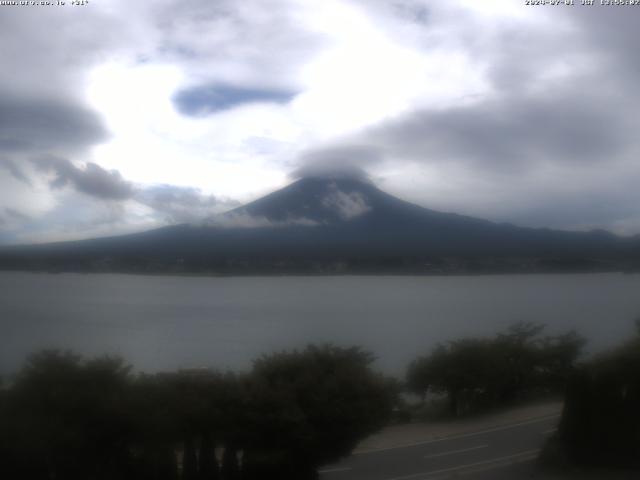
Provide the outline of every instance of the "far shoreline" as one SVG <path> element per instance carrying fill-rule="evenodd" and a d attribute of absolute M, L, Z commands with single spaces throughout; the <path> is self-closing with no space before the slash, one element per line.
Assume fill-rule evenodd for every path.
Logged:
<path fill-rule="evenodd" d="M 285 272 L 281 273 L 273 272 L 257 272 L 235 273 L 211 272 L 172 272 L 168 271 L 146 272 L 122 270 L 102 271 L 70 270 L 53 271 L 49 270 L 16 270 L 10 269 L 4 270 L 0 269 L 0 274 L 21 274 L 58 275 L 121 275 L 145 277 L 172 277 L 195 278 L 279 278 L 283 277 L 306 278 L 355 277 L 413 277 L 417 278 L 474 277 L 527 276 L 541 276 L 545 275 L 562 276 L 591 275 L 609 275 L 613 274 L 628 275 L 639 275 L 640 270 L 627 270 L 621 269 L 584 271 L 576 270 L 565 270 L 561 271 L 549 270 L 514 271 L 484 272 L 473 271 L 463 272 L 439 273 L 427 272 L 423 273 L 411 272 L 391 272 L 387 271 L 375 272 Z"/>

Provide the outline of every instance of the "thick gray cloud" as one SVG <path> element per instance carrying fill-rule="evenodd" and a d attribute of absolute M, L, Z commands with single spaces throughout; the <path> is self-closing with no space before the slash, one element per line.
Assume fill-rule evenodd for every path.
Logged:
<path fill-rule="evenodd" d="M 159 185 L 141 189 L 136 197 L 137 201 L 151 208 L 165 221 L 171 223 L 188 223 L 202 221 L 211 216 L 233 207 L 238 206 L 237 202 L 227 199 L 205 194 L 196 188 L 171 185 Z"/>
<path fill-rule="evenodd" d="M 124 179 L 120 173 L 114 170 L 108 171 L 94 163 L 87 163 L 82 167 L 77 167 L 67 159 L 50 155 L 33 158 L 32 162 L 41 171 L 54 173 L 55 177 L 50 184 L 54 188 L 61 188 L 68 185 L 85 194 L 107 200 L 124 200 L 132 197 L 134 193 L 134 188 L 132 184 Z"/>
<path fill-rule="evenodd" d="M 37 214 L 33 220 L 52 230 L 76 231 L 71 223 L 83 224 L 83 236 L 101 224 L 115 225 L 115 218 L 122 214 L 143 226 L 160 218 L 160 223 L 199 220 L 235 205 L 233 201 L 208 195 L 194 188 L 170 186 L 150 187 L 135 185 L 118 172 L 106 169 L 91 160 L 91 149 L 111 136 L 103 120 L 87 101 L 87 90 L 96 66 L 106 64 L 129 68 L 144 63 L 174 65 L 185 74 L 193 88 L 183 85 L 183 110 L 193 114 L 227 107 L 251 101 L 288 101 L 297 87 L 296 76 L 291 74 L 311 51 L 318 48 L 320 36 L 299 25 L 297 13 L 289 0 L 236 2 L 232 0 L 179 2 L 172 0 L 132 3 L 122 0 L 112 0 L 108 4 L 77 8 L 7 8 L 0 18 L 0 65 L 0 200 L 0 206 L 20 204 L 18 198 L 38 198 Z M 197 98 L 211 84 L 227 86 L 214 92 L 218 97 Z M 2 229 L 17 225 L 18 221 L 9 222 L 5 211 Z M 74 209 L 72 204 L 83 196 L 83 209 Z M 109 215 L 96 214 L 107 208 Z M 140 203 L 152 210 L 140 209 Z M 42 180 L 48 180 L 50 190 Z"/>
<path fill-rule="evenodd" d="M 404 12 L 383 2 L 374 2 L 368 11 L 389 33 L 418 49 L 442 48 L 471 54 L 489 83 L 483 93 L 450 104 L 418 107 L 335 143 L 332 150 L 367 149 L 365 157 L 378 159 L 367 166 L 374 172 L 394 171 L 395 178 L 390 182 L 393 192 L 423 205 L 527 225 L 561 228 L 606 228 L 629 234 L 640 231 L 637 186 L 640 179 L 640 145 L 636 131 L 640 93 L 630 86 L 640 81 L 640 62 L 630 46 L 636 34 L 635 16 L 625 13 L 625 9 L 603 7 L 566 9 L 546 21 L 508 21 L 484 23 L 466 13 L 454 19 L 441 7 L 433 5 L 422 17 L 408 20 L 425 23 L 424 31 L 400 29 Z M 420 8 L 425 2 L 403 2 Z M 326 158 L 329 168 L 332 156 L 328 148 Z"/>
<path fill-rule="evenodd" d="M 60 151 L 67 152 L 82 149 L 106 139 L 108 134 L 100 119 L 95 113 L 83 106 L 66 101 L 56 100 L 45 98 L 18 98 L 0 93 L 0 152 L 10 153 L 51 151 Z"/>
<path fill-rule="evenodd" d="M 72 186 L 72 190 L 96 199 L 110 202 L 109 214 L 97 217 L 113 223 L 115 218 L 126 214 L 122 207 L 115 208 L 117 205 L 128 201 L 144 205 L 152 210 L 152 215 L 167 223 L 200 222 L 211 216 L 239 205 L 237 201 L 203 193 L 200 189 L 173 185 L 157 185 L 151 186 L 137 185 L 127 180 L 117 170 L 107 170 L 94 163 L 89 162 L 81 166 L 76 165 L 67 159 L 50 155 L 31 158 L 31 162 L 38 173 L 46 175 L 54 174 L 48 185 L 54 190 Z M 100 222 L 92 218 L 89 223 L 93 226 Z"/>
<path fill-rule="evenodd" d="M 290 174 L 292 178 L 318 177 L 323 178 L 353 178 L 361 180 L 369 180 L 367 170 L 381 162 L 383 158 L 382 150 L 372 146 L 355 144 L 346 144 L 344 145 L 332 145 L 311 150 L 302 153 L 299 158 L 297 167 Z"/>
<path fill-rule="evenodd" d="M 52 155 L 77 160 L 85 158 L 92 147 L 109 138 L 109 133 L 100 115 L 90 107 L 86 99 L 87 74 L 94 65 L 105 60 L 104 52 L 117 50 L 127 39 L 117 21 L 93 8 L 72 8 L 3 7 L 0 17 L 0 66 L 0 183 L 0 208 L 24 208 L 31 220 L 9 216 L 10 220 L 2 226 L 4 241 L 12 241 L 20 231 L 33 230 L 42 217 L 59 202 L 64 192 L 48 190 L 41 182 L 41 176 L 29 159 L 34 156 Z"/>
<path fill-rule="evenodd" d="M 0 158 L 0 168 L 4 168 L 10 173 L 12 177 L 28 185 L 31 185 L 31 181 L 21 168 L 13 161 L 9 159 L 5 158 Z"/>
<path fill-rule="evenodd" d="M 521 173 L 540 164 L 569 165 L 575 167 L 590 163 L 611 164 L 637 151 L 635 115 L 640 95 L 624 86 L 631 79 L 640 80 L 637 55 L 626 47 L 636 34 L 636 22 L 620 8 L 570 8 L 559 11 L 554 21 L 483 23 L 463 10 L 455 20 L 445 6 L 432 5 L 422 17 L 429 27 L 414 46 L 428 50 L 422 39 L 433 40 L 437 47 L 461 48 L 475 56 L 479 67 L 484 69 L 490 82 L 489 91 L 473 99 L 460 99 L 459 104 L 435 108 L 419 108 L 376 126 L 351 139 L 351 143 L 376 145 L 380 153 L 396 162 L 406 161 L 427 163 L 460 162 L 471 168 L 488 171 Z M 402 12 L 426 8 L 426 2 L 405 0 L 392 4 L 374 2 L 373 13 L 395 13 L 395 23 Z M 467 30 L 465 35 L 452 35 L 463 28 Z"/>
<path fill-rule="evenodd" d="M 569 19 L 582 32 L 584 42 L 581 46 L 581 51 L 596 59 L 601 69 L 602 74 L 618 85 L 626 85 L 629 89 L 624 93 L 637 97 L 637 80 L 640 75 L 640 59 L 632 47 L 637 40 L 638 16 L 637 7 L 611 7 L 601 6 L 595 8 L 577 9 Z M 604 85 L 590 85 L 594 89 L 599 89 L 607 86 L 606 82 Z"/>
<path fill-rule="evenodd" d="M 16 209 L 7 207 L 0 208 L 0 244 L 7 243 L 14 239 L 13 237 L 9 232 L 31 220 L 29 216 L 22 212 Z"/>
<path fill-rule="evenodd" d="M 234 0 L 193 0 L 188 2 L 162 1 L 152 7 L 151 14 L 161 33 L 160 47 L 154 54 L 167 61 L 185 66 L 191 74 L 191 81 L 201 84 L 212 83 L 232 85 L 242 85 L 246 88 L 264 89 L 285 91 L 296 90 L 297 79 L 293 72 L 324 44 L 323 36 L 302 26 L 300 11 L 308 7 L 298 2 L 287 0 L 248 0 L 241 2 Z"/>
<path fill-rule="evenodd" d="M 93 145 L 107 138 L 107 131 L 97 115 L 77 101 L 63 98 L 55 99 L 35 96 L 28 98 L 13 96 L 4 91 L 0 91 L 0 206 L 19 205 L 24 202 L 38 204 L 31 206 L 32 210 L 42 210 L 47 202 L 42 199 L 41 192 L 37 192 L 37 182 L 40 176 L 34 170 L 35 164 L 42 170 L 55 172 L 57 187 L 71 182 L 79 191 L 105 198 L 123 198 L 131 192 L 114 175 L 104 171 L 98 165 L 90 164 L 84 169 L 78 169 L 68 160 L 63 160 L 69 156 L 80 155 Z M 12 217 L 10 222 L 4 222 L 3 229 L 18 228 L 28 219 Z M 27 159 L 36 156 L 39 160 L 34 163 Z"/>
<path fill-rule="evenodd" d="M 506 96 L 465 106 L 440 110 L 426 109 L 417 111 L 377 126 L 364 134 L 365 138 L 393 157 L 434 164 L 440 162 L 461 162 L 472 168 L 520 173 L 541 163 L 569 164 L 578 167 L 586 163 L 610 163 L 627 149 L 636 146 L 632 116 L 619 105 L 613 105 L 595 97 L 586 102 L 567 89 L 553 94 L 510 97 Z"/>
<path fill-rule="evenodd" d="M 5 207 L 3 210 L 4 216 L 4 218 L 11 220 L 18 221 L 22 222 L 23 221 L 29 220 L 29 216 L 15 209 Z"/>
<path fill-rule="evenodd" d="M 133 38 L 130 32 L 131 20 L 123 22 L 122 13 L 116 5 L 119 0 L 113 0 L 111 12 L 99 6 L 79 9 L 68 4 L 64 8 L 12 7 L 3 7 L 0 17 L 0 36 L 4 45 L 0 52 L 3 68 L 0 74 L 0 83 L 5 87 L 4 92 L 36 93 L 54 98 L 81 98 L 81 93 L 77 88 L 82 86 L 82 77 L 86 68 L 105 59 L 105 54 L 122 51 Z"/>

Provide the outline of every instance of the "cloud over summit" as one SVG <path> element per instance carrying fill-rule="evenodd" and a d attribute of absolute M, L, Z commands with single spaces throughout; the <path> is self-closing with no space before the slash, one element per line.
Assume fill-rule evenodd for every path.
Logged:
<path fill-rule="evenodd" d="M 302 153 L 297 160 L 298 166 L 289 174 L 293 179 L 306 178 L 349 178 L 364 181 L 369 181 L 367 170 L 383 161 L 383 154 L 381 150 L 373 146 L 353 144 L 331 145 L 310 150 Z"/>

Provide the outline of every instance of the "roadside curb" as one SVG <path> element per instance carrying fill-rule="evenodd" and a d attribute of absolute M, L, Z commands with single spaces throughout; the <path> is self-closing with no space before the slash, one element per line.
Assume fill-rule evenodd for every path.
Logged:
<path fill-rule="evenodd" d="M 464 423 L 457 421 L 447 424 L 441 423 L 433 424 L 429 423 L 411 424 L 404 426 L 395 426 L 385 429 L 362 442 L 353 452 L 352 455 L 361 455 L 394 449 L 422 445 L 439 441 L 470 436 L 546 420 L 556 417 L 560 417 L 562 406 L 562 402 L 556 402 L 540 407 L 548 412 L 540 414 L 517 416 L 518 410 L 505 412 L 492 418 L 474 419 Z M 415 438 L 402 441 L 402 436 Z M 423 431 L 415 432 L 416 428 Z"/>

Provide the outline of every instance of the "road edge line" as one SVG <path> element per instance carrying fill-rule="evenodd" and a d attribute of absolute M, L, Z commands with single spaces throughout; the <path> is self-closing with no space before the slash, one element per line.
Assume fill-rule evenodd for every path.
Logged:
<path fill-rule="evenodd" d="M 529 420 L 519 422 L 512 424 L 503 425 L 479 431 L 440 437 L 422 441 L 415 442 L 399 445 L 374 449 L 352 453 L 351 456 L 356 456 L 369 454 L 396 449 L 406 448 L 434 443 L 444 441 L 459 439 L 508 429 L 540 422 L 554 418 L 561 417 L 561 412 L 540 417 L 536 417 Z"/>

